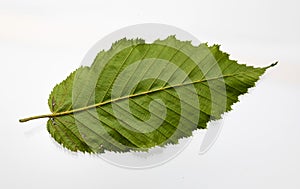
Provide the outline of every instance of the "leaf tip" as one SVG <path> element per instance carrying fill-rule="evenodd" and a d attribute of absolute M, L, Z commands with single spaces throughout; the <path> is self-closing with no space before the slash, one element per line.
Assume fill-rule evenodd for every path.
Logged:
<path fill-rule="evenodd" d="M 264 68 L 266 69 L 276 66 L 278 63 L 278 61 L 277 61 L 273 63 L 272 64 Z"/>
<path fill-rule="evenodd" d="M 278 64 L 278 61 L 276 61 L 276 62 L 271 64 L 269 67 L 272 67 Z"/>

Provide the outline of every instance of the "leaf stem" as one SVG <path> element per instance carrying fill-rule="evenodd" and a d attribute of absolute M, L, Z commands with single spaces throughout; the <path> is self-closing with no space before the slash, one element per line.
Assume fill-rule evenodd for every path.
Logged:
<path fill-rule="evenodd" d="M 54 115 L 56 114 L 45 114 L 43 115 L 34 116 L 30 117 L 21 119 L 19 119 L 19 122 L 25 122 L 36 119 L 43 118 L 47 118 L 48 116 L 48 118 L 52 117 L 56 117 Z"/>

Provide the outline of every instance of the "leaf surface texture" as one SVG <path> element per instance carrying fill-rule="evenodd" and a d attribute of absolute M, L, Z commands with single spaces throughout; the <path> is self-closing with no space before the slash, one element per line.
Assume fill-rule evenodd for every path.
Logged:
<path fill-rule="evenodd" d="M 147 43 L 141 39 L 132 40 L 122 39 L 114 43 L 109 50 L 99 52 L 91 66 L 87 67 L 80 67 L 59 84 L 55 86 L 48 100 L 50 110 L 55 116 L 49 119 L 47 123 L 47 128 L 52 137 L 60 144 L 72 151 L 79 151 L 91 153 L 101 153 L 105 151 L 125 152 L 130 150 L 137 151 L 146 151 L 152 147 L 178 143 L 179 139 L 191 136 L 194 130 L 207 128 L 208 121 L 220 119 L 223 113 L 231 110 L 231 106 L 238 101 L 238 96 L 246 93 L 266 70 L 275 64 L 262 68 L 254 68 L 229 59 L 229 55 L 221 51 L 218 45 L 209 46 L 205 43 L 195 46 L 188 41 L 177 40 L 174 35 L 162 40 L 157 40 L 152 43 Z"/>

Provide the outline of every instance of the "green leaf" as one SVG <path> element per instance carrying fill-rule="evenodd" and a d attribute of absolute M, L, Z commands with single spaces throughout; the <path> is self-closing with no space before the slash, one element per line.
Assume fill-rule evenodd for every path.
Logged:
<path fill-rule="evenodd" d="M 278 63 L 262 68 L 254 68 L 229 59 L 229 55 L 221 51 L 218 45 L 209 46 L 204 43 L 194 47 L 189 41 L 179 41 L 173 35 L 163 40 L 157 40 L 150 44 L 141 39 L 130 40 L 124 39 L 115 42 L 109 50 L 99 52 L 93 63 L 90 67 L 81 67 L 72 73 L 62 82 L 54 87 L 47 102 L 52 113 L 19 120 L 22 122 L 37 118 L 48 117 L 47 128 L 52 137 L 60 144 L 72 151 L 79 151 L 91 153 L 101 153 L 105 151 L 125 152 L 130 150 L 139 151 L 145 151 L 155 146 L 164 146 L 168 144 L 177 144 L 179 139 L 191 136 L 194 130 L 207 128 L 208 121 L 220 119 L 223 113 L 231 110 L 231 105 L 238 101 L 238 96 L 247 92 L 267 69 Z"/>

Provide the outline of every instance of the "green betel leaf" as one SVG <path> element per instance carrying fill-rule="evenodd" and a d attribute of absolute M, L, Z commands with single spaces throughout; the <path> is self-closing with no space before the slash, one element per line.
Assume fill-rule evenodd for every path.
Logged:
<path fill-rule="evenodd" d="M 168 144 L 177 144 L 179 139 L 191 136 L 194 130 L 206 128 L 209 121 L 220 119 L 223 113 L 231 110 L 231 105 L 238 101 L 238 96 L 247 92 L 267 69 L 278 63 L 262 68 L 254 68 L 229 59 L 229 55 L 221 51 L 218 45 L 209 46 L 205 43 L 194 47 L 189 41 L 179 41 L 173 35 L 163 40 L 157 40 L 150 44 L 141 39 L 130 40 L 124 39 L 115 42 L 109 50 L 99 52 L 91 66 L 80 67 L 54 88 L 50 95 L 48 102 L 51 114 L 36 116 L 19 120 L 23 122 L 38 118 L 48 117 L 47 128 L 52 137 L 59 143 L 71 151 L 79 151 L 93 153 L 101 153 L 105 151 L 125 152 L 130 150 L 139 151 L 145 151 L 155 146 L 164 146 Z"/>

